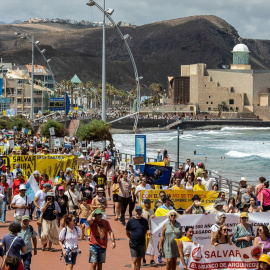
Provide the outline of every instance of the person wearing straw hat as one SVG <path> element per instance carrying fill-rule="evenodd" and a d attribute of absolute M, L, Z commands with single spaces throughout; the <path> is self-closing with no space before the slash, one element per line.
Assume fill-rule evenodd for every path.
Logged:
<path fill-rule="evenodd" d="M 258 269 L 256 270 L 270 270 L 270 256 L 266 254 L 262 254 L 259 259 L 258 262 Z"/>
<path fill-rule="evenodd" d="M 223 207 L 226 203 L 225 201 L 220 198 L 217 198 L 215 201 L 213 208 L 210 212 L 212 214 L 216 214 L 220 212 L 221 212 L 225 213 L 225 209 L 224 211 Z"/>
<path fill-rule="evenodd" d="M 163 160 L 163 159 L 160 149 L 157 149 L 157 159 L 156 157 L 157 161 L 158 162 L 162 162 Z"/>
<path fill-rule="evenodd" d="M 242 195 L 246 193 L 247 191 L 247 181 L 246 177 L 241 177 L 240 182 L 240 187 L 238 187 L 237 194 L 235 199 L 237 204 L 237 207 L 239 207 L 242 201 Z"/>

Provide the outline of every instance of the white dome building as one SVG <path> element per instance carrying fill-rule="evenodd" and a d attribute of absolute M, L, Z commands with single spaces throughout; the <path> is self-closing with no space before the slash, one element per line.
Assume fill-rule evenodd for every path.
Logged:
<path fill-rule="evenodd" d="M 239 43 L 241 44 L 238 44 L 234 47 L 232 52 L 233 54 L 233 62 L 232 69 L 236 69 L 234 68 L 241 69 L 250 69 L 249 60 L 249 54 L 250 52 L 248 48 L 245 44 Z M 242 66 L 239 66 L 240 65 Z"/>

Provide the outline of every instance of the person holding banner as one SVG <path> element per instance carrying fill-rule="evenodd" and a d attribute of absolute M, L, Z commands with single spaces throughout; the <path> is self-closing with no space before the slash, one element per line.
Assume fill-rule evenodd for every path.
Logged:
<path fill-rule="evenodd" d="M 193 242 L 193 238 L 194 232 L 193 228 L 190 226 L 186 226 L 185 229 L 185 236 L 184 236 L 177 241 L 178 243 L 178 249 L 180 256 L 180 266 L 179 264 L 180 270 L 187 270 L 188 261 L 191 251 L 192 244 L 197 242 Z"/>
<path fill-rule="evenodd" d="M 261 225 L 260 227 L 259 225 L 257 232 L 258 232 L 256 238 L 254 240 L 254 246 L 258 245 L 259 244 L 263 244 L 263 253 L 267 253 L 266 254 L 270 253 L 270 234 L 268 229 L 266 225 Z"/>
<path fill-rule="evenodd" d="M 205 211 L 204 207 L 199 204 L 201 204 L 199 195 L 195 194 L 192 199 L 193 202 L 192 205 L 185 210 L 185 214 L 205 214 Z"/>
<path fill-rule="evenodd" d="M 161 235 L 159 245 L 159 252 L 163 255 L 161 256 L 167 259 L 167 269 L 174 270 L 176 269 L 176 266 L 177 258 L 179 255 L 178 247 L 176 242 L 175 239 L 178 239 L 182 237 L 182 228 L 180 223 L 175 219 L 177 219 L 179 215 L 175 210 L 171 210 L 167 213 L 166 217 L 167 216 L 169 220 L 164 224 Z"/>
<path fill-rule="evenodd" d="M 238 248 L 244 248 L 249 247 L 253 245 L 252 241 L 253 241 L 255 237 L 252 225 L 248 223 L 248 213 L 246 212 L 242 212 L 240 216 L 240 224 L 237 225 L 234 229 L 233 233 L 232 240 Z"/>
<path fill-rule="evenodd" d="M 221 212 L 220 212 L 218 213 L 217 213 L 215 217 L 215 222 L 216 222 L 213 226 L 212 224 L 211 231 L 211 243 L 212 245 L 214 244 L 214 240 L 217 230 L 218 232 L 219 227 L 225 223 L 226 219 L 225 213 Z"/>
<path fill-rule="evenodd" d="M 230 237 L 228 233 L 228 229 L 226 225 L 220 225 L 218 229 L 215 234 L 214 239 L 212 244 L 211 242 L 211 244 L 216 246 L 220 244 L 230 244 L 231 246 L 232 242 L 230 241 Z"/>

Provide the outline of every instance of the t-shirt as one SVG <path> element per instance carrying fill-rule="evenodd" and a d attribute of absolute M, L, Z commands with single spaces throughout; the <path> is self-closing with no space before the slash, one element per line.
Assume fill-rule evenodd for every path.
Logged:
<path fill-rule="evenodd" d="M 8 256 L 14 256 L 18 258 L 21 262 L 21 257 L 20 252 L 21 248 L 25 247 L 25 243 L 23 239 L 19 237 L 17 237 L 17 238 L 13 243 L 9 251 Z M 4 245 L 5 251 L 7 252 L 12 242 L 16 236 L 15 235 L 7 234 L 6 234 L 1 241 Z"/>
<path fill-rule="evenodd" d="M 205 190 L 205 186 L 203 185 L 196 184 L 193 188 L 194 192 L 196 189 L 196 191 L 203 190 L 204 191 Z"/>
<path fill-rule="evenodd" d="M 26 183 L 22 178 L 21 180 L 15 179 L 13 183 L 13 186 L 12 187 L 14 191 L 13 192 L 14 196 L 19 194 L 19 187 L 22 183 L 23 184 L 25 185 Z"/>
<path fill-rule="evenodd" d="M 249 203 L 251 198 L 252 198 L 256 199 L 254 200 L 257 201 L 257 198 L 254 194 L 248 195 L 246 193 L 242 195 L 242 199 L 241 200 L 246 202 Z"/>
<path fill-rule="evenodd" d="M 148 222 L 145 218 L 141 217 L 140 219 L 136 219 L 133 217 L 127 221 L 126 230 L 129 231 L 130 231 L 130 242 L 131 242 L 135 245 L 145 246 L 145 235 L 146 233 L 149 229 Z"/>
<path fill-rule="evenodd" d="M 40 190 L 35 194 L 35 198 L 36 197 L 38 198 L 37 203 L 38 206 L 42 206 L 41 205 L 45 199 L 47 193 L 46 193 L 41 190 Z M 36 212 L 38 210 L 40 210 L 36 208 Z"/>
<path fill-rule="evenodd" d="M 30 226 L 28 226 L 25 231 L 23 228 L 20 233 L 19 232 L 17 236 L 21 237 L 24 241 L 27 249 L 27 252 L 25 254 L 31 252 L 32 250 L 32 239 L 36 238 L 37 234 L 34 229 L 32 230 L 31 231 Z M 24 253 L 21 252 L 21 254 L 24 254 Z"/>
<path fill-rule="evenodd" d="M 104 175 L 100 175 L 96 174 L 93 179 L 97 184 L 97 187 L 101 187 L 104 188 L 107 180 L 107 177 Z"/>
<path fill-rule="evenodd" d="M 75 226 L 72 231 L 69 227 L 67 227 L 63 228 L 60 233 L 59 236 L 59 240 L 63 242 L 64 240 L 64 249 L 67 250 L 72 250 L 73 253 L 76 253 L 76 246 L 78 246 L 78 238 L 80 238 L 82 233 L 81 229 L 80 229 L 77 225 L 75 229 Z"/>
<path fill-rule="evenodd" d="M 22 205 L 27 205 L 27 206 L 32 204 L 31 198 L 30 197 L 26 195 L 23 197 L 22 197 L 18 194 L 19 195 L 15 195 L 12 200 L 12 205 L 13 203 L 17 206 Z M 26 215 L 30 216 L 29 215 L 29 209 L 22 209 L 16 208 L 15 210 L 14 217 Z"/>
<path fill-rule="evenodd" d="M 267 206 L 270 205 L 270 189 L 266 189 L 265 191 L 263 188 L 262 192 L 263 196 L 263 206 Z"/>
<path fill-rule="evenodd" d="M 90 245 L 98 245 L 103 248 L 107 248 L 108 236 L 108 232 L 111 231 L 112 231 L 111 227 L 108 221 L 103 219 L 102 219 L 100 223 L 95 220 L 93 222 L 90 226 L 90 232 L 91 230 L 90 239 Z"/>
<path fill-rule="evenodd" d="M 80 206 L 81 214 L 81 218 L 87 219 L 89 216 L 91 212 L 91 208 L 89 204 L 83 205 L 82 203 Z"/>
<path fill-rule="evenodd" d="M 63 194 L 62 198 L 59 194 L 57 195 L 56 195 L 55 199 L 59 206 L 61 210 L 61 215 L 62 215 L 66 214 L 67 210 L 66 205 L 68 204 L 66 204 L 68 201 L 68 196 L 64 194 Z"/>
<path fill-rule="evenodd" d="M 185 179 L 186 172 L 185 171 L 179 172 L 181 171 L 178 171 L 174 173 L 173 177 L 176 178 L 180 178 L 182 180 L 184 177 Z"/>
<path fill-rule="evenodd" d="M 4 173 L 5 177 L 6 175 L 7 182 L 9 186 L 9 188 L 12 188 L 14 179 L 14 176 L 12 172 L 11 171 L 8 175 L 8 173 Z"/>
<path fill-rule="evenodd" d="M 135 191 L 135 195 L 138 191 L 137 198 L 139 199 L 141 189 L 142 190 L 147 190 L 151 189 L 151 186 L 148 184 L 147 183 L 145 187 L 140 185 L 137 186 Z"/>
<path fill-rule="evenodd" d="M 84 198 L 85 196 L 87 199 L 91 199 L 91 195 L 93 191 L 92 187 L 88 186 L 90 187 L 81 187 L 80 191 L 82 192 Z"/>
<path fill-rule="evenodd" d="M 75 205 L 79 206 L 79 201 L 81 201 L 81 197 L 80 193 L 76 190 L 75 189 L 73 193 L 70 189 L 69 191 L 66 191 L 65 194 L 68 198 L 69 209 L 70 211 L 74 211 L 77 209 L 74 209 L 74 205 L 75 203 Z M 72 200 L 71 198 L 72 196 Z M 72 203 L 74 202 L 74 204 Z"/>

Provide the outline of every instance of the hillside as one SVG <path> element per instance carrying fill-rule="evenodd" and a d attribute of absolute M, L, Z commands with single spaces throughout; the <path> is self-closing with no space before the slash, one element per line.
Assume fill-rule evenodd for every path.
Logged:
<path fill-rule="evenodd" d="M 179 75 L 181 64 L 206 63 L 209 68 L 219 68 L 223 65 L 229 65 L 232 60 L 232 49 L 238 42 L 238 31 L 225 21 L 215 16 L 194 16 L 133 27 L 121 27 L 122 34 L 128 34 L 132 37 L 129 42 L 140 76 L 144 76 L 141 87 L 146 88 L 153 82 L 159 82 L 167 87 L 167 76 Z M 40 41 L 40 48 L 46 48 L 46 57 L 52 59 L 51 65 L 56 76 L 56 80 L 69 79 L 76 73 L 84 82 L 91 79 L 96 85 L 101 81 L 102 29 L 55 23 L 33 24 L 24 23 L 15 25 L 30 35 L 34 33 L 36 39 Z M 107 81 L 119 88 L 130 89 L 135 87 L 133 69 L 127 52 L 114 28 L 106 28 Z M 10 25 L 0 25 L 1 36 L 0 47 L 0 56 L 6 62 L 26 64 L 31 62 L 31 46 L 27 41 L 18 37 Z M 270 41 L 263 40 L 243 39 L 251 51 L 251 66 L 256 69 L 270 69 Z M 36 53 L 36 63 L 44 64 L 42 58 Z"/>

